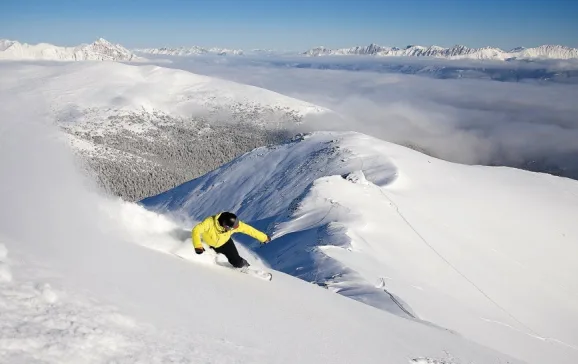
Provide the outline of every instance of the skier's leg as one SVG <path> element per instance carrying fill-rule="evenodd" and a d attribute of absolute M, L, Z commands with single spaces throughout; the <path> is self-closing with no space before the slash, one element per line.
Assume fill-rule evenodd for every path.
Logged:
<path fill-rule="evenodd" d="M 250 265 L 245 259 L 240 256 L 234 243 L 230 238 L 225 244 L 215 249 L 216 252 L 225 255 L 232 266 L 236 268 L 240 268 L 245 267 Z"/>

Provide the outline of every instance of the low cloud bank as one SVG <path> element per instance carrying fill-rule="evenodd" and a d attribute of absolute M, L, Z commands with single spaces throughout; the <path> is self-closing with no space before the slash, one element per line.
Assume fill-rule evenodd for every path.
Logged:
<path fill-rule="evenodd" d="M 493 82 L 486 79 L 439 79 L 405 74 L 310 68 L 301 68 L 298 63 L 272 58 L 255 59 L 235 57 L 192 57 L 174 59 L 170 67 L 185 69 L 196 73 L 219 77 L 268 89 L 333 109 L 344 116 L 343 121 L 332 118 L 313 120 L 306 124 L 307 130 L 355 130 L 397 143 L 403 143 L 450 161 L 473 164 L 506 165 L 578 178 L 578 85 L 537 82 Z M 572 62 L 545 62 L 534 64 L 500 62 L 502 66 L 530 71 L 546 65 L 550 70 L 576 67 Z M 489 69 L 499 66 L 494 62 L 483 63 L 468 61 L 463 64 L 485 64 Z M 353 60 L 348 58 L 340 63 L 354 68 Z M 443 66 L 443 61 L 431 60 L 432 64 Z M 320 64 L 329 60 L 311 60 Z"/>

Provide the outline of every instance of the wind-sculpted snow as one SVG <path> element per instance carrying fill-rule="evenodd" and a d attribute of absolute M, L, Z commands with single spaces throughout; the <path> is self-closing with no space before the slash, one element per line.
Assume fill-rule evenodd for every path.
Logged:
<path fill-rule="evenodd" d="M 461 165 L 442 161 L 397 145 L 355 133 L 313 133 L 276 147 L 259 148 L 204 176 L 142 201 L 145 206 L 191 225 L 205 216 L 223 210 L 234 211 L 273 237 L 273 242 L 263 247 L 241 236 L 237 239 L 252 249 L 272 267 L 343 295 L 406 318 L 455 331 L 480 343 L 531 363 L 557 362 L 572 364 L 578 357 L 578 338 L 574 327 L 578 317 L 578 275 L 573 260 L 578 253 L 578 230 L 573 218 L 578 214 L 578 183 L 573 180 L 512 169 Z"/>

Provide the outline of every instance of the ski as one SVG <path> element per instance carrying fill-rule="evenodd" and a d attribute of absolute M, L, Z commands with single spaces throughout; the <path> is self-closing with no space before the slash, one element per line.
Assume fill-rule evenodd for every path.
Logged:
<path fill-rule="evenodd" d="M 262 269 L 255 268 L 251 266 L 246 267 L 242 268 L 234 268 L 228 263 L 216 261 L 215 262 L 216 265 L 246 274 L 263 280 L 270 281 L 272 280 L 272 273 L 266 271 Z M 170 253 L 179 258 L 185 260 L 189 260 L 175 253 Z"/>
<path fill-rule="evenodd" d="M 264 270 L 254 268 L 250 267 L 245 267 L 247 268 L 242 268 L 237 270 L 241 272 L 255 277 L 261 279 L 268 281 L 272 281 L 272 275 L 271 273 Z"/>

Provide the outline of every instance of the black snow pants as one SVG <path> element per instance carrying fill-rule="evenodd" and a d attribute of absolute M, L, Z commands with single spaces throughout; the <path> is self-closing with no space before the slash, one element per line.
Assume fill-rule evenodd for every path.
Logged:
<path fill-rule="evenodd" d="M 231 265 L 236 268 L 240 268 L 245 267 L 250 265 L 245 259 L 240 256 L 234 243 L 232 239 L 229 239 L 226 243 L 219 247 L 213 248 L 215 252 L 225 255 Z"/>

